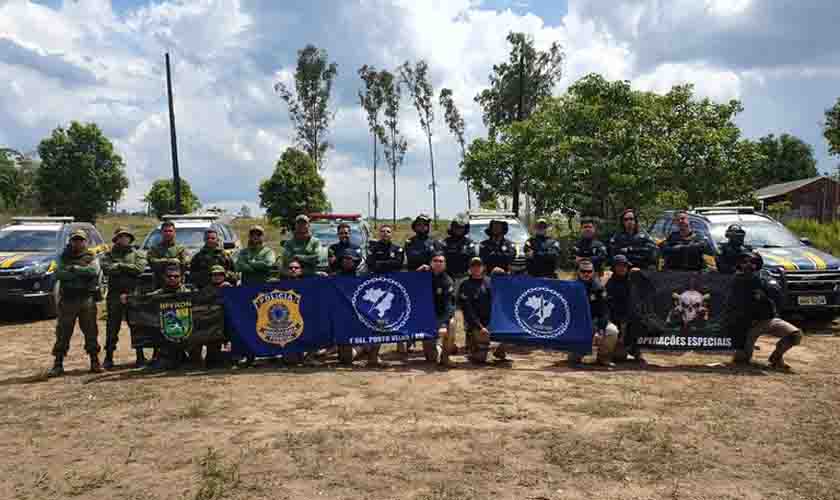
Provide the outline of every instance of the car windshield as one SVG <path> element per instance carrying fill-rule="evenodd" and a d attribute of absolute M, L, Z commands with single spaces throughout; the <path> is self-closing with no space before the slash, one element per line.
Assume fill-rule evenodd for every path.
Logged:
<path fill-rule="evenodd" d="M 33 230 L 18 230 L 10 231 L 0 231 L 0 252 L 48 252 L 57 251 L 59 244 L 59 233 L 55 231 Z"/>
<path fill-rule="evenodd" d="M 746 233 L 745 240 L 745 244 L 757 248 L 788 247 L 796 247 L 802 245 L 798 237 L 785 228 L 785 227 L 773 222 L 756 222 L 754 223 L 740 223 Z M 711 230 L 713 238 L 718 242 L 726 240 L 725 233 L 730 224 L 713 224 Z"/>
<path fill-rule="evenodd" d="M 205 228 L 183 228 L 176 230 L 176 242 L 190 249 L 200 249 L 204 244 L 204 240 Z M 150 248 L 159 244 L 161 240 L 161 234 L 159 229 L 155 229 L 149 236 L 146 241 L 143 248 L 147 250 Z"/>
<path fill-rule="evenodd" d="M 328 246 L 338 242 L 337 226 L 333 225 L 319 224 L 314 224 L 310 226 L 313 236 L 317 238 L 323 246 Z M 358 227 L 351 226 L 351 232 L 350 239 L 352 244 L 358 246 L 362 246 L 362 238 Z"/>
<path fill-rule="evenodd" d="M 526 241 L 530 237 L 528 233 L 522 225 L 518 223 L 509 223 L 506 238 L 512 242 L 521 243 Z M 485 232 L 489 224 L 489 221 L 485 222 L 470 222 L 470 236 L 473 241 L 482 241 L 488 238 L 487 234 Z"/>

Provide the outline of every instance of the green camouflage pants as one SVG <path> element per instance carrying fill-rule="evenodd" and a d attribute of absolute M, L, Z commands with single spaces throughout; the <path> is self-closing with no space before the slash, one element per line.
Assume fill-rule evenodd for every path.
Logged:
<path fill-rule="evenodd" d="M 109 294 L 106 301 L 107 309 L 106 332 L 106 337 L 105 348 L 106 352 L 114 352 L 117 348 L 119 338 L 119 334 L 123 320 L 126 318 L 126 312 L 127 306 L 120 302 L 119 294 Z"/>
<path fill-rule="evenodd" d="M 98 341 L 97 308 L 92 295 L 77 297 L 62 297 L 59 304 L 59 310 L 56 327 L 56 340 L 52 352 L 53 356 L 64 357 L 68 353 L 77 318 L 84 338 L 84 348 L 87 353 L 93 355 L 98 354 L 100 350 Z"/>

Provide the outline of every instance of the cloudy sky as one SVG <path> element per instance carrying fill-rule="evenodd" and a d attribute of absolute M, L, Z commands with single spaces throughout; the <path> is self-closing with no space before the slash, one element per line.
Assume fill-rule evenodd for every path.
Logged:
<path fill-rule="evenodd" d="M 559 92 L 583 75 L 596 71 L 611 79 L 629 79 L 638 89 L 666 91 L 676 83 L 693 82 L 699 94 L 721 100 L 740 98 L 747 110 L 737 119 L 747 137 L 792 132 L 812 145 L 823 172 L 839 163 L 828 156 L 820 125 L 824 112 L 840 95 L 840 47 L 835 36 L 840 3 L 827 1 L 759 0 L 405 0 L 43 0 L 0 0 L 0 145 L 31 152 L 54 127 L 76 120 L 98 122 L 125 159 L 131 184 L 121 206 L 134 209 L 152 182 L 171 173 L 163 53 L 172 55 L 181 170 L 203 202 L 236 210 L 245 203 L 257 209 L 259 180 L 269 177 L 277 158 L 293 139 L 285 106 L 272 89 L 275 82 L 290 78 L 298 50 L 309 42 L 327 50 L 339 67 L 333 103 L 337 116 L 330 136 L 336 147 L 330 151 L 324 173 L 329 197 L 337 211 L 365 210 L 372 184 L 370 135 L 358 103 L 358 68 L 365 63 L 392 69 L 405 60 L 425 59 L 429 63 L 435 88 L 451 87 L 466 121 L 470 139 L 485 133 L 473 96 L 485 86 L 492 64 L 507 58 L 506 34 L 511 30 L 531 33 L 542 48 L 559 40 L 568 56 Z M 398 181 L 399 213 L 405 216 L 431 210 L 427 150 L 414 110 L 404 103 L 403 125 L 411 145 Z M 439 173 L 440 214 L 447 217 L 465 209 L 464 187 L 457 179 L 457 148 L 439 118 L 434 146 Z M 380 199 L 387 215 L 391 205 L 390 179 L 380 171 Z"/>

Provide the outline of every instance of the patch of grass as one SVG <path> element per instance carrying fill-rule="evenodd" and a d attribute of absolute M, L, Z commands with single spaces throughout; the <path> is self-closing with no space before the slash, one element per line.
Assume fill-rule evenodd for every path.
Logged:
<path fill-rule="evenodd" d="M 415 497 L 418 500 L 471 500 L 485 497 L 473 488 L 467 486 L 454 479 L 451 481 L 444 481 L 434 484 L 427 493 L 425 492 Z"/>
<path fill-rule="evenodd" d="M 628 405 L 622 402 L 610 400 L 587 400 L 576 405 L 573 410 L 595 418 L 617 418 L 623 416 L 623 410 L 628 409 Z"/>
<path fill-rule="evenodd" d="M 198 472 L 199 486 L 193 500 L 215 500 L 223 498 L 227 492 L 236 489 L 240 483 L 240 462 L 237 461 L 226 464 L 219 452 L 211 447 L 202 458 L 198 460 L 199 474 Z"/>
<path fill-rule="evenodd" d="M 209 416 L 209 403 L 203 400 L 194 400 L 185 408 L 177 412 L 176 414 L 179 419 L 200 419 Z"/>
<path fill-rule="evenodd" d="M 75 471 L 71 470 L 66 472 L 64 477 L 68 485 L 67 495 L 71 496 L 78 496 L 86 494 L 99 489 L 108 484 L 114 482 L 113 471 L 110 467 L 106 466 L 102 471 L 91 475 L 80 475 Z M 46 473 L 44 477 L 41 482 L 46 481 Z"/>
<path fill-rule="evenodd" d="M 502 422 L 508 422 L 527 419 L 530 415 L 530 412 L 526 409 L 514 404 L 513 406 L 504 405 L 495 407 L 495 419 Z"/>
<path fill-rule="evenodd" d="M 831 223 L 823 224 L 816 220 L 808 219 L 792 219 L 785 224 L 790 230 L 801 237 L 806 237 L 810 239 L 814 247 L 836 256 L 840 256 L 840 221 Z"/>

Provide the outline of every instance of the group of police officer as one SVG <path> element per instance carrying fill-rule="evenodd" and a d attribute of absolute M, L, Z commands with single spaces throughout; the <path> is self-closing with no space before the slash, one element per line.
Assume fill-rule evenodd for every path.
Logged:
<path fill-rule="evenodd" d="M 219 236 L 212 228 L 205 232 L 203 248 L 189 260 L 185 248 L 176 242 L 176 226 L 169 220 L 161 225 L 161 241 L 144 255 L 133 248 L 134 236 L 125 227 L 115 230 L 112 247 L 102 260 L 102 270 L 108 277 L 106 354 L 100 366 L 94 294 L 98 272 L 94 254 L 87 249 L 85 232 L 75 231 L 57 264 L 61 293 L 51 376 L 63 375 L 63 363 L 77 318 L 84 336 L 92 373 L 112 368 L 129 294 L 136 293 L 139 278 L 148 263 L 154 273 L 155 293 L 189 290 L 181 279 L 188 268 L 193 287 L 207 290 L 236 285 L 238 275 L 243 286 L 259 285 L 277 278 L 300 279 L 313 276 L 375 274 L 403 271 L 431 272 L 439 339 L 424 342 L 423 351 L 428 361 L 451 367 L 451 355 L 456 353 L 454 322 L 456 307 L 462 311 L 466 334 L 466 355 L 471 362 L 485 363 L 490 352 L 490 319 L 492 288 L 488 274 L 511 274 L 517 247 L 507 238 L 508 224 L 502 220 L 491 220 L 485 232 L 488 237 L 476 245 L 469 236 L 469 222 L 453 220 L 442 242 L 430 237 L 431 218 L 423 214 L 415 218 L 411 226 L 414 233 L 401 248 L 392 241 L 393 227 L 385 223 L 379 227 L 379 240 L 369 243 L 366 255 L 351 240 L 351 226 L 343 223 L 337 226 L 339 241 L 328 248 L 328 273 L 317 271 L 320 243 L 310 232 L 309 219 L 301 214 L 295 220 L 293 235 L 283 243 L 278 257 L 264 242 L 265 230 L 257 225 L 250 227 L 248 244 L 234 259 L 221 246 Z M 691 229 L 687 212 L 676 214 L 677 229 L 660 246 L 640 228 L 635 211 L 627 208 L 621 215 L 621 229 L 606 245 L 597 239 L 597 225 L 593 219 L 581 219 L 580 238 L 571 250 L 577 267 L 577 278 L 586 288 L 593 321 L 598 364 L 609 366 L 629 355 L 644 363 L 641 353 L 625 332 L 630 313 L 630 272 L 657 269 L 660 252 L 666 270 L 705 271 L 705 255 L 715 254 L 709 240 Z M 774 302 L 755 272 L 761 267 L 760 257 L 744 244 L 744 231 L 735 225 L 727 231 L 728 240 L 716 257 L 718 271 L 737 274 L 730 304 L 746 336 L 745 348 L 736 353 L 736 363 L 749 363 L 759 334 L 776 334 L 782 337 L 769 360 L 772 367 L 787 368 L 782 355 L 801 340 L 801 330 L 778 318 Z M 554 278 L 563 252 L 559 243 L 548 235 L 549 223 L 541 218 L 535 224 L 535 234 L 524 245 L 527 275 L 540 278 Z M 150 368 L 172 368 L 183 362 L 201 363 L 201 347 L 185 354 L 170 346 L 164 353 L 154 351 Z M 377 344 L 360 347 L 338 346 L 339 360 L 345 364 L 364 357 L 371 366 L 382 365 Z M 228 364 L 220 344 L 207 347 L 206 364 L 212 366 Z M 323 352 L 286 357 L 285 362 L 298 364 Z M 508 361 L 504 344 L 497 346 L 492 355 L 501 362 Z M 136 351 L 136 365 L 147 364 L 142 348 Z M 607 266 L 613 271 L 605 287 L 600 279 Z M 582 361 L 579 355 L 569 355 L 569 364 L 576 367 Z M 399 344 L 398 351 L 406 353 L 414 346 Z"/>

